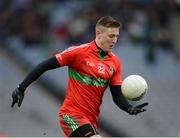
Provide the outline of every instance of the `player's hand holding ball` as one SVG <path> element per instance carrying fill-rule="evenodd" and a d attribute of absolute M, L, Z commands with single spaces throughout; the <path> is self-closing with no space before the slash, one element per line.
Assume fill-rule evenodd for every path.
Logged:
<path fill-rule="evenodd" d="M 144 98 L 144 97 L 147 93 L 148 89 L 148 87 L 147 83 L 144 78 L 138 75 L 131 75 L 127 77 L 123 80 L 123 81 L 121 89 L 122 89 L 122 93 L 125 98 L 131 101 L 138 101 Z M 146 111 L 146 109 L 142 108 L 148 105 L 147 101 L 146 103 L 141 104 L 134 107 L 130 107 L 127 112 L 132 115 L 137 115 L 139 113 Z"/>

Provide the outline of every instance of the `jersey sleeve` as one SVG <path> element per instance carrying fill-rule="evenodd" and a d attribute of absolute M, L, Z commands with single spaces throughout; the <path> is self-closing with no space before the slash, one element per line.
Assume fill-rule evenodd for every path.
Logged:
<path fill-rule="evenodd" d="M 110 85 L 121 85 L 122 83 L 122 71 L 121 62 L 119 61 L 114 72 L 112 77 L 110 81 Z"/>
<path fill-rule="evenodd" d="M 81 57 L 82 54 L 80 54 L 84 51 L 85 47 L 79 46 L 72 46 L 60 53 L 56 54 L 56 58 L 61 66 L 73 66 L 74 64 L 78 64 L 77 63 Z"/>

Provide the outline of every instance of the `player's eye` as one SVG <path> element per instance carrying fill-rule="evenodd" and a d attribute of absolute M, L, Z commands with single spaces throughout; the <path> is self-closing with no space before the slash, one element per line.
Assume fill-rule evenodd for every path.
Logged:
<path fill-rule="evenodd" d="M 113 35 L 109 35 L 109 38 L 113 38 L 115 36 Z"/>
<path fill-rule="evenodd" d="M 110 34 L 112 35 L 108 35 L 110 39 L 111 38 L 116 38 L 114 37 L 118 38 L 120 36 L 118 35 Z"/>

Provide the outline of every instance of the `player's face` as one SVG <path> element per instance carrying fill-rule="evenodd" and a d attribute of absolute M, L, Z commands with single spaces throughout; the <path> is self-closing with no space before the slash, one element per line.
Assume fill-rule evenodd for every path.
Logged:
<path fill-rule="evenodd" d="M 105 28 L 100 32 L 99 37 L 100 42 L 101 46 L 100 46 L 105 52 L 109 52 L 112 51 L 112 50 L 117 42 L 119 37 L 119 28 L 112 27 L 110 28 Z"/>

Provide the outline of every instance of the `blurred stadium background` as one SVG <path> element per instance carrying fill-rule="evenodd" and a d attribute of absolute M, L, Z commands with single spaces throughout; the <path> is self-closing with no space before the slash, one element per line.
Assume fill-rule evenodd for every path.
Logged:
<path fill-rule="evenodd" d="M 137 116 L 130 116 L 126 113 L 122 111 L 113 103 L 109 89 L 105 92 L 103 103 L 101 107 L 100 122 L 100 132 L 102 136 L 124 136 L 175 137 L 179 135 L 180 127 L 180 64 L 180 0 L 82 0 L 1 0 L 0 3 L 0 136 L 64 136 L 58 124 L 58 115 L 59 107 L 64 99 L 67 76 L 66 67 L 47 72 L 43 75 L 27 89 L 25 98 L 21 108 L 10 108 L 11 102 L 11 93 L 24 78 L 30 70 L 40 62 L 72 45 L 76 45 L 93 40 L 95 24 L 98 18 L 105 15 L 109 15 L 119 20 L 123 23 L 123 28 L 121 32 L 119 41 L 113 52 L 121 59 L 123 66 L 123 78 L 131 74 L 138 74 L 144 77 L 147 81 L 149 85 L 149 90 L 148 94 L 142 102 L 146 101 L 150 103 L 146 112 Z M 138 104 L 134 102 L 131 104 Z"/>

